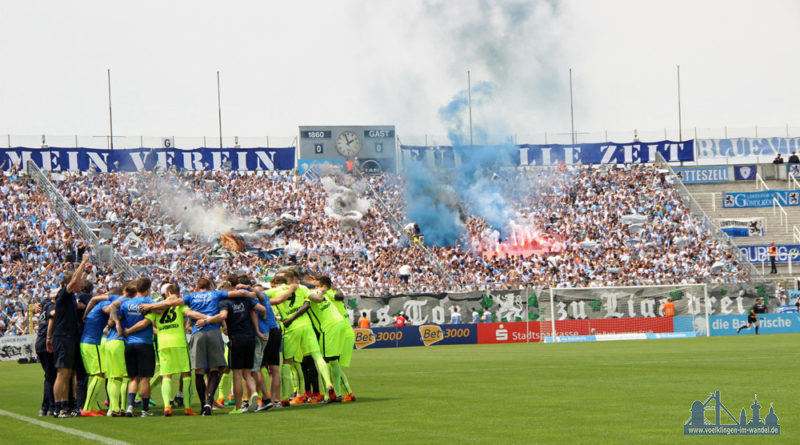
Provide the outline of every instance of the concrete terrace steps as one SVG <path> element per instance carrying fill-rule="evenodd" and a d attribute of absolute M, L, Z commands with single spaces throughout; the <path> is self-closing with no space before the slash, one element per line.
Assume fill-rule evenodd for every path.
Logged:
<path fill-rule="evenodd" d="M 759 186 L 754 182 L 729 182 L 714 184 L 690 184 L 686 186 L 694 199 L 707 215 L 715 220 L 721 219 L 740 219 L 763 218 L 765 225 L 765 235 L 761 237 L 754 237 L 732 238 L 735 244 L 743 246 L 752 245 L 762 245 L 774 242 L 778 244 L 793 244 L 797 243 L 792 234 L 792 225 L 800 225 L 800 207 L 783 207 L 788 217 L 789 227 L 788 232 L 782 220 L 782 214 L 771 207 L 759 208 L 722 208 L 722 197 L 724 192 L 759 192 Z M 788 182 L 772 180 L 765 181 L 770 190 L 785 190 L 790 188 Z M 778 277 L 784 277 L 789 274 L 788 265 L 777 265 Z M 800 263 L 795 263 L 792 269 L 792 275 L 800 274 Z M 763 266 L 767 277 L 775 277 L 769 274 L 770 266 L 768 262 Z M 794 288 L 795 282 L 785 282 L 790 288 Z M 754 264 L 758 270 L 762 270 L 762 264 Z"/>

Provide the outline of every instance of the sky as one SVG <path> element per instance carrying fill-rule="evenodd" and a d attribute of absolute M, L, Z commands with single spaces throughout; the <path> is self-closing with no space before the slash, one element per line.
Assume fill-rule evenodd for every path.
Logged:
<path fill-rule="evenodd" d="M 220 72 L 224 135 L 293 137 L 299 125 L 350 124 L 395 124 L 402 143 L 420 143 L 425 135 L 447 135 L 449 124 L 439 112 L 467 86 L 467 69 L 473 85 L 487 81 L 495 93 L 473 106 L 473 123 L 494 135 L 517 135 L 517 142 L 533 142 L 546 131 L 553 137 L 570 133 L 569 68 L 573 73 L 574 118 L 576 130 L 586 139 L 608 130 L 615 139 L 631 138 L 635 128 L 651 139 L 676 132 L 678 118 L 676 65 L 680 65 L 683 130 L 710 128 L 795 127 L 800 137 L 800 47 L 800 1 L 542 1 L 418 0 L 256 1 L 26 1 L 1 0 L 0 27 L 0 135 L 106 135 L 108 131 L 107 69 L 111 69 L 114 133 L 118 135 L 197 136 L 218 134 L 216 71 Z"/>

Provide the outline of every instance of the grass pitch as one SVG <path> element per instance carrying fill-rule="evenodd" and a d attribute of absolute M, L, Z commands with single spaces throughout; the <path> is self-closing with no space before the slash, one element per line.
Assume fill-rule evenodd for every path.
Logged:
<path fill-rule="evenodd" d="M 759 443 L 765 441 L 800 442 L 800 399 L 794 382 L 800 361 L 799 334 L 781 335 L 562 344 L 524 344 L 423 347 L 356 351 L 348 375 L 359 401 L 349 404 L 325 406 L 304 405 L 265 413 L 230 416 L 219 410 L 211 418 L 183 417 L 180 409 L 173 418 L 114 418 L 36 419 L 132 443 L 380 443 L 465 443 L 469 442 L 514 443 L 674 443 L 687 440 L 702 443 Z M 781 425 L 781 436 L 683 437 L 683 428 L 695 400 L 705 401 L 711 391 L 721 391 L 723 404 L 737 417 L 744 406 L 749 419 L 754 394 L 758 394 L 763 419 L 772 403 Z M 37 365 L 0 364 L 0 408 L 35 419 L 41 399 L 41 368 Z M 90 441 L 0 415 L 0 443 L 81 443 Z"/>

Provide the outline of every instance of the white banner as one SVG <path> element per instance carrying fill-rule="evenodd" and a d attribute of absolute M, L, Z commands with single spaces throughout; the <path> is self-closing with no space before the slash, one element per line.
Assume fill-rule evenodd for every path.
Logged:
<path fill-rule="evenodd" d="M 35 345 L 36 335 L 25 335 L 23 336 L 8 336 L 0 337 L 0 361 L 8 361 L 17 360 L 23 358 L 35 357 Z"/>
<path fill-rule="evenodd" d="M 751 219 L 718 219 L 718 224 L 720 228 L 730 236 L 737 237 L 764 236 L 764 218 L 753 218 Z"/>

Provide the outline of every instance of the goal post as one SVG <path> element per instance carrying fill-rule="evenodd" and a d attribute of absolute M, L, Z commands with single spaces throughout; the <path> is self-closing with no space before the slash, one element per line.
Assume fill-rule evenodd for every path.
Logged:
<path fill-rule="evenodd" d="M 636 286 L 584 288 L 549 288 L 549 298 L 540 299 L 542 319 L 540 323 L 540 338 L 547 342 L 594 341 L 631 339 L 692 337 L 709 335 L 708 324 L 708 297 L 706 284 L 688 284 L 680 285 Z M 671 301 L 673 309 L 668 308 Z"/>

